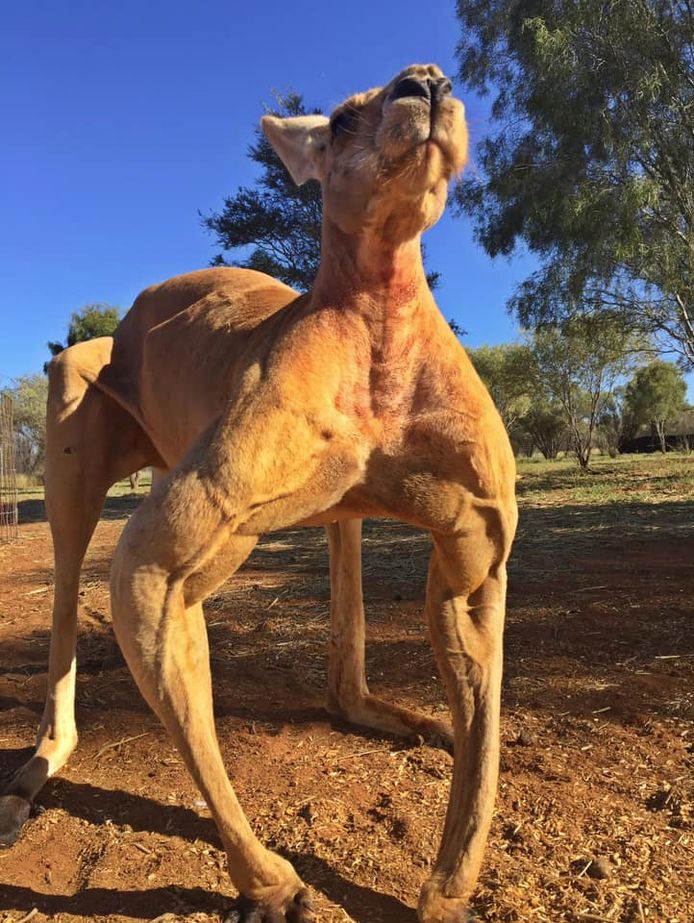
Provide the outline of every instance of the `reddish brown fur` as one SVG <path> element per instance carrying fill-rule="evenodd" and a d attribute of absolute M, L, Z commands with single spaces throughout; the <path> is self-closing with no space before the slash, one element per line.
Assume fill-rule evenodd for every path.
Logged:
<path fill-rule="evenodd" d="M 114 558 L 111 584 L 114 631 L 143 694 L 169 730 L 211 808 L 228 854 L 231 878 L 248 901 L 239 908 L 239 919 L 308 921 L 302 884 L 291 865 L 259 844 L 240 809 L 221 759 L 215 734 L 202 600 L 246 559 L 262 532 L 298 524 L 327 524 L 331 555 L 332 625 L 327 706 L 353 721 L 390 732 L 455 743 L 455 762 L 449 811 L 435 867 L 422 892 L 418 915 L 423 923 L 462 922 L 475 884 L 491 815 L 497 774 L 499 701 L 506 562 L 516 523 L 514 458 L 498 414 L 463 350 L 434 304 L 422 267 L 420 235 L 443 211 L 448 182 L 467 159 L 467 132 L 461 103 L 444 93 L 436 104 L 395 91 L 402 76 L 432 82 L 444 79 L 437 67 L 414 65 L 382 88 L 353 97 L 337 111 L 350 111 L 349 131 L 333 133 L 327 119 L 264 120 L 265 131 L 297 180 L 319 179 L 324 197 L 322 261 L 313 290 L 305 297 L 252 270 L 216 269 L 181 276 L 143 292 L 113 337 L 68 349 L 52 363 L 48 428 L 46 492 L 56 551 L 56 588 L 48 697 L 36 752 L 0 801 L 0 831 L 21 826 L 24 806 L 74 749 L 74 639 L 79 568 L 106 490 L 113 481 L 148 463 L 168 471 L 126 526 Z M 432 642 L 451 706 L 454 727 L 371 697 L 364 674 L 364 619 L 359 566 L 360 518 L 369 514 L 399 518 L 431 530 L 433 541 L 426 610 Z"/>

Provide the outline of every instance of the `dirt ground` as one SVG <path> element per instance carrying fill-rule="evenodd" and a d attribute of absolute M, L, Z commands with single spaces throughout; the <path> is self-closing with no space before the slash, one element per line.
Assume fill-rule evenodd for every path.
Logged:
<path fill-rule="evenodd" d="M 474 908 L 476 921 L 581 921 L 688 923 L 694 919 L 694 827 L 691 814 L 694 755 L 694 503 L 666 498 L 659 504 L 549 506 L 527 498 L 511 570 L 505 669 L 500 789 L 495 820 Z M 314 892 L 319 923 L 414 923 L 418 891 L 435 855 L 447 800 L 451 758 L 427 746 L 412 746 L 332 721 L 322 711 L 329 593 L 326 547 L 321 529 L 269 535 L 241 572 L 207 603 L 219 735 L 225 760 L 240 799 L 262 841 L 289 857 Z M 81 597 L 77 707 L 81 744 L 60 776 L 49 782 L 22 839 L 0 855 L 0 921 L 217 921 L 232 895 L 214 826 L 174 748 L 141 699 L 125 667 L 111 631 L 106 593 L 110 554 L 136 498 L 110 498 L 87 558 Z M 0 777 L 5 778 L 29 754 L 45 693 L 52 569 L 51 547 L 42 502 L 23 501 L 20 542 L 0 547 Z M 372 692 L 435 713 L 445 709 L 423 623 L 422 608 L 429 538 L 405 526 L 376 522 L 365 525 L 365 592 L 369 625 L 368 670 Z"/>

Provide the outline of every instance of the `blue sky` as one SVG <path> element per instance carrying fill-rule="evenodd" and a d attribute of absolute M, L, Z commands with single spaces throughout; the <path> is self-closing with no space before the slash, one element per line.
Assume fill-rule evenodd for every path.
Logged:
<path fill-rule="evenodd" d="M 213 239 L 201 228 L 198 213 L 220 208 L 224 197 L 254 178 L 246 149 L 265 103 L 272 101 L 272 90 L 296 89 L 308 102 L 329 110 L 352 92 L 383 83 L 406 64 L 433 61 L 453 76 L 458 29 L 452 0 L 362 2 L 318 5 L 314 0 L 262 3 L 121 0 L 118 4 L 77 1 L 20 3 L 5 3 L 0 31 L 0 101 L 4 135 L 0 151 L 0 271 L 3 282 L 0 298 L 0 387 L 21 374 L 39 370 L 47 357 L 46 341 L 64 338 L 70 313 L 88 303 L 102 301 L 128 308 L 141 288 L 176 274 L 206 266 L 215 251 Z M 518 332 L 504 305 L 514 287 L 534 266 L 530 257 L 491 261 L 473 241 L 469 222 L 447 216 L 426 236 L 430 267 L 443 273 L 437 300 L 445 315 L 458 321 L 470 333 L 464 342 L 472 346 L 514 339 Z M 458 90 L 466 104 L 473 143 L 485 134 L 488 106 Z"/>

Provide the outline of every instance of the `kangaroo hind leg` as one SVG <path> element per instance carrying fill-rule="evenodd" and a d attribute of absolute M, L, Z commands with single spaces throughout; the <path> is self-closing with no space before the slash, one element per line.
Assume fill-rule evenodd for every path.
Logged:
<path fill-rule="evenodd" d="M 64 765 L 78 742 L 74 711 L 76 667 L 75 650 L 80 570 L 86 550 L 98 520 L 107 490 L 114 482 L 156 459 L 146 437 L 134 420 L 124 410 L 92 384 L 100 368 L 110 360 L 111 338 L 99 338 L 65 350 L 50 364 L 46 440 L 45 477 L 45 496 L 54 549 L 55 581 L 46 702 L 33 755 L 16 773 L 0 797 L 0 845 L 7 846 L 15 841 L 29 815 L 31 804 L 47 780 Z"/>

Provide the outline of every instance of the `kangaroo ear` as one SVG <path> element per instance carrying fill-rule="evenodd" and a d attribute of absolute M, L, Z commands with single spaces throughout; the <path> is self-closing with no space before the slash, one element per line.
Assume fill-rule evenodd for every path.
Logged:
<path fill-rule="evenodd" d="M 311 179 L 321 179 L 324 156 L 329 140 L 329 119 L 322 115 L 313 115 L 282 118 L 268 115 L 262 118 L 261 123 L 266 137 L 288 170 L 294 181 L 299 186 Z"/>

